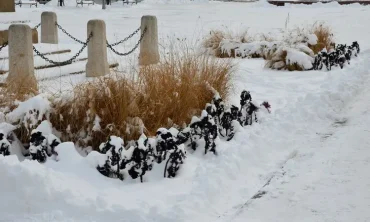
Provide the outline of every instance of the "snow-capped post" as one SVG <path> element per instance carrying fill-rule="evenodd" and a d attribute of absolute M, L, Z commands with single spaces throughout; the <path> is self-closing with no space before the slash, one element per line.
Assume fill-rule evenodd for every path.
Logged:
<path fill-rule="evenodd" d="M 143 36 L 143 38 L 140 44 L 139 65 L 147 65 L 156 64 L 158 63 L 160 59 L 158 45 L 158 36 L 157 19 L 155 16 L 151 16 L 147 15 L 148 16 L 143 16 L 141 19 L 141 33 Z"/>
<path fill-rule="evenodd" d="M 93 36 L 88 44 L 88 61 L 86 65 L 86 77 L 95 77 L 104 76 L 105 74 L 109 74 L 109 65 L 107 59 L 107 54 L 106 31 L 106 23 L 102 20 L 90 20 L 87 25 L 87 37 L 92 33 Z"/>
<path fill-rule="evenodd" d="M 57 16 L 55 12 L 50 12 L 46 11 L 48 12 L 43 12 L 41 16 L 41 43 L 58 44 L 58 30 L 56 25 L 57 23 Z"/>
<path fill-rule="evenodd" d="M 25 90 L 25 92 L 31 92 L 37 90 L 37 82 L 34 73 L 34 60 L 33 53 L 32 32 L 31 28 L 27 25 L 21 24 L 14 24 L 9 27 L 9 44 L 8 42 L 9 50 L 9 73 L 7 79 L 8 88 L 12 89 L 10 88 Z"/>

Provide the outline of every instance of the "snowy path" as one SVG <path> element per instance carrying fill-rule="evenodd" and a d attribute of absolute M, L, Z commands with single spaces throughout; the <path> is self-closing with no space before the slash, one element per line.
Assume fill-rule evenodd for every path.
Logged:
<path fill-rule="evenodd" d="M 343 120 L 333 124 L 328 132 L 321 134 L 317 140 L 311 142 L 312 146 L 301 150 L 296 157 L 287 162 L 280 175 L 273 179 L 263 190 L 266 194 L 259 198 L 254 199 L 237 215 L 226 220 L 238 222 L 269 221 L 301 221 L 309 222 L 316 221 L 344 222 L 351 221 L 361 222 L 370 221 L 370 191 L 370 177 L 369 173 L 370 165 L 370 99 L 370 81 L 368 81 L 362 94 L 358 96 L 342 114 Z"/>

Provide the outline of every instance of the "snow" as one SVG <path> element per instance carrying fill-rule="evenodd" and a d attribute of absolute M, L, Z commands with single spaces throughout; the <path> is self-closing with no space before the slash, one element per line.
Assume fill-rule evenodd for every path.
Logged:
<path fill-rule="evenodd" d="M 314 58 L 310 56 L 303 52 L 297 50 L 291 49 L 285 49 L 287 50 L 286 63 L 289 64 L 297 64 L 301 67 L 302 67 L 306 70 L 308 70 L 312 68 L 313 67 L 312 64 L 314 60 Z"/>
<path fill-rule="evenodd" d="M 101 119 L 98 115 L 96 115 L 94 121 L 93 129 L 91 130 L 96 131 L 100 131 L 101 129 L 100 123 Z"/>
<path fill-rule="evenodd" d="M 307 38 L 307 43 L 311 45 L 316 45 L 318 40 L 317 36 L 314 34 L 310 34 L 307 36 L 308 40 Z"/>
<path fill-rule="evenodd" d="M 212 29 L 227 27 L 231 30 L 249 30 L 253 33 L 271 33 L 272 36 L 283 31 L 288 13 L 290 18 L 289 27 L 321 21 L 327 22 L 335 32 L 336 40 L 341 43 L 350 43 L 357 40 L 363 49 L 358 58 L 354 58 L 343 70 L 337 68 L 330 71 L 288 72 L 265 69 L 263 59 L 233 59 L 238 72 L 233 77 L 233 90 L 228 98 L 229 104 L 239 104 L 239 96 L 243 89 L 250 90 L 255 101 L 268 101 L 272 105 L 271 114 L 263 116 L 259 124 L 239 129 L 232 141 L 217 140 L 218 155 L 203 155 L 200 149 L 193 154 L 189 153 L 178 177 L 171 179 L 163 178 L 164 165 L 157 165 L 145 175 L 145 183 L 131 180 L 123 181 L 104 177 L 94 168 L 105 163 L 106 156 L 94 151 L 83 157 L 74 149 L 74 143 L 63 143 L 56 147 L 58 161 L 48 160 L 44 165 L 30 160 L 19 161 L 16 154 L 6 157 L 0 156 L 0 205 L 1 221 L 36 222 L 57 221 L 135 221 L 139 222 L 158 221 L 164 222 L 168 221 L 229 221 L 233 218 L 239 221 L 298 221 L 366 221 L 369 214 L 362 209 L 369 205 L 366 189 L 368 185 L 366 174 L 368 156 L 366 152 L 368 119 L 362 123 L 367 107 L 359 108 L 360 113 L 348 113 L 347 118 L 353 119 L 352 124 L 360 126 L 344 129 L 322 144 L 317 141 L 330 125 L 343 117 L 344 109 L 361 93 L 361 98 L 366 98 L 367 92 L 360 91 L 368 87 L 370 48 L 368 26 L 367 22 L 370 18 L 370 7 L 355 5 L 341 7 L 337 4 L 291 5 L 284 7 L 275 7 L 263 1 L 255 3 L 205 2 L 197 1 L 187 4 L 147 1 L 131 6 L 124 6 L 120 3 L 115 3 L 103 12 L 98 5 L 76 9 L 74 1 L 70 0 L 71 6 L 57 9 L 55 2 L 36 8 L 18 8 L 14 16 L 4 13 L 0 14 L 0 21 L 23 20 L 33 26 L 39 23 L 41 12 L 48 10 L 57 11 L 58 21 L 69 32 L 79 39 L 86 39 L 85 27 L 88 19 L 104 19 L 107 24 L 108 41 L 117 41 L 127 36 L 139 26 L 141 16 L 145 14 L 157 15 L 161 46 L 166 46 L 176 39 L 186 38 L 189 43 L 198 43 Z M 17 121 L 22 120 L 24 111 L 37 108 L 48 114 L 49 106 L 45 97 L 59 91 L 68 92 L 74 84 L 89 80 L 83 74 L 67 75 L 72 71 L 84 70 L 85 61 L 69 66 L 42 71 L 43 78 L 39 78 L 40 88 L 45 94 L 22 103 L 8 118 Z M 240 208 L 271 179 L 272 186 L 265 188 L 268 192 L 262 202 L 252 202 L 252 208 L 245 211 Z M 82 47 L 60 32 L 60 44 L 56 46 L 42 46 L 46 50 L 58 48 L 68 48 L 75 52 Z M 119 69 L 123 70 L 136 64 L 137 52 L 129 58 L 119 58 L 109 52 L 109 60 L 120 63 Z M 137 38 L 120 47 L 121 52 L 130 50 Z M 114 138 L 114 142 L 118 147 L 123 142 Z M 0 51 L 0 57 L 6 56 L 8 51 Z M 334 189 L 343 180 L 349 182 Z M 351 188 L 362 192 L 358 194 L 351 192 Z M 1 23 L 0 28 L 6 28 L 10 25 Z M 287 176 L 282 178 L 282 166 Z M 312 184 L 305 191 L 306 184 Z M 44 79 L 50 75 L 54 79 Z M 320 189 L 327 193 L 317 193 Z"/>
<path fill-rule="evenodd" d="M 32 128 L 40 121 L 44 118 L 48 118 L 49 116 L 50 109 L 51 109 L 49 100 L 45 97 L 45 95 L 40 94 L 27 100 L 23 102 L 19 102 L 18 107 L 6 115 L 6 118 L 7 122 L 14 123 L 22 123 L 27 129 Z"/>
<path fill-rule="evenodd" d="M 43 121 L 38 125 L 36 129 L 32 131 L 32 133 L 36 132 L 40 132 L 44 135 L 48 135 L 52 134 L 52 126 L 50 122 L 46 120 L 44 121 Z"/>
<path fill-rule="evenodd" d="M 370 93 L 369 87 L 370 83 L 368 78 L 363 92 L 351 101 L 348 105 L 339 115 L 340 117 L 329 126 L 327 130 L 320 132 L 320 136 L 311 139 L 304 149 L 300 149 L 298 155 L 288 161 L 272 181 L 262 190 L 267 193 L 262 197 L 251 201 L 232 221 L 238 222 L 247 221 L 303 221 L 370 221 L 370 216 L 368 212 L 370 196 L 368 190 L 370 183 L 368 172 L 370 165 L 370 155 L 367 148 L 370 143 L 368 127 L 370 123 L 370 103 L 368 97 Z"/>
<path fill-rule="evenodd" d="M 1 132 L 5 134 L 6 135 L 11 132 L 15 130 L 17 128 L 13 125 L 5 122 L 1 122 L 0 124 L 0 128 Z"/>

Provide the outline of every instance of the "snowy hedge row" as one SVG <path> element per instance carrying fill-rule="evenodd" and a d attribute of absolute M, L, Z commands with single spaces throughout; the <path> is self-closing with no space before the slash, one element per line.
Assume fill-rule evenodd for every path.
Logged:
<path fill-rule="evenodd" d="M 129 141 L 125 144 L 123 139 L 115 136 L 110 136 L 107 142 L 103 143 L 98 147 L 101 154 L 96 164 L 97 170 L 102 174 L 108 177 L 114 178 L 118 178 L 122 180 L 129 177 L 143 181 L 143 177 L 147 172 L 152 170 L 155 165 L 163 165 L 164 169 L 163 176 L 169 178 L 175 177 L 186 157 L 187 151 L 194 151 L 198 149 L 204 149 L 204 154 L 211 153 L 217 155 L 217 139 L 231 140 L 239 127 L 253 124 L 258 121 L 257 113 L 261 108 L 269 113 L 270 106 L 268 102 L 264 102 L 259 105 L 252 101 L 252 97 L 248 91 L 242 91 L 240 98 L 240 106 L 226 106 L 221 97 L 212 89 L 215 95 L 211 103 L 207 104 L 200 117 L 193 117 L 190 124 L 186 128 L 179 130 L 174 128 L 168 129 L 162 128 L 158 129 L 155 138 L 147 138 L 144 134 L 136 141 Z M 57 160 L 58 153 L 55 151 L 61 140 L 53 134 L 53 130 L 51 124 L 48 120 L 50 111 L 49 102 L 40 95 L 19 104 L 17 108 L 6 115 L 6 119 L 12 121 L 17 127 L 7 123 L 0 124 L 0 155 L 11 155 L 11 144 L 16 139 L 13 131 L 18 128 L 27 124 L 27 127 L 34 128 L 30 134 L 24 155 L 28 158 L 43 163 L 49 159 Z"/>
<path fill-rule="evenodd" d="M 221 41 L 220 46 L 222 52 L 234 57 L 245 58 L 263 58 L 267 61 L 266 65 L 268 68 L 280 70 L 289 70 L 291 71 L 298 70 L 302 71 L 307 70 L 321 70 L 324 64 L 328 71 L 334 66 L 340 66 L 342 69 L 345 63 L 350 64 L 351 57 L 356 56 L 360 51 L 360 47 L 357 42 L 353 42 L 350 46 L 338 44 L 336 48 L 331 49 L 329 52 L 325 49 L 316 55 L 314 53 L 307 45 L 315 45 L 317 38 L 311 37 L 304 41 L 288 44 L 283 41 L 277 41 L 271 42 L 265 41 L 246 43 L 242 43 L 231 40 L 225 39 Z"/>
<path fill-rule="evenodd" d="M 336 48 L 328 52 L 325 50 L 322 51 L 316 55 L 313 65 L 313 69 L 316 70 L 320 70 L 325 66 L 327 70 L 331 70 L 332 67 L 336 66 L 340 66 L 340 68 L 343 68 L 345 63 L 350 64 L 350 61 L 353 56 L 357 57 L 360 52 L 360 48 L 359 44 L 355 41 L 349 46 L 341 44 L 338 44 Z"/>
<path fill-rule="evenodd" d="M 156 138 L 148 138 L 143 134 L 138 141 L 130 141 L 125 147 L 123 139 L 113 136 L 99 147 L 101 152 L 106 155 L 105 162 L 101 164 L 97 167 L 98 171 L 104 175 L 109 177 L 118 178 L 122 180 L 128 176 L 134 179 L 140 178 L 143 182 L 143 176 L 154 167 L 155 164 L 165 164 L 163 175 L 169 178 L 175 177 L 186 157 L 186 150 L 192 150 L 203 149 L 205 154 L 209 153 L 217 154 L 216 138 L 221 137 L 228 141 L 232 139 L 238 126 L 243 126 L 250 125 L 258 121 L 256 113 L 261 106 L 269 112 L 270 106 L 267 101 L 259 105 L 252 102 L 252 97 L 248 91 L 242 91 L 240 98 L 240 107 L 233 106 L 227 108 L 220 96 L 216 92 L 211 104 L 207 104 L 200 117 L 193 117 L 191 123 L 185 129 L 179 130 L 172 128 L 168 130 L 163 128 L 157 130 Z"/>

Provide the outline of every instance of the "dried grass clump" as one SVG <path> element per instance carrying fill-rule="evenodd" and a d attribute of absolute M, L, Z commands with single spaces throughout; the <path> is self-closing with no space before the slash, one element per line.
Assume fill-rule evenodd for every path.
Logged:
<path fill-rule="evenodd" d="M 137 91 L 134 84 L 122 78 L 118 79 L 111 77 L 103 77 L 90 82 L 77 85 L 74 89 L 73 96 L 66 101 L 55 100 L 53 103 L 53 113 L 51 116 L 51 121 L 54 127 L 63 134 L 62 140 L 71 140 L 77 142 L 81 145 L 90 145 L 97 146 L 106 139 L 110 135 L 121 135 L 128 130 L 128 118 L 134 111 L 131 107 Z"/>
<path fill-rule="evenodd" d="M 334 40 L 334 36 L 331 27 L 327 25 L 324 23 L 317 23 L 317 22 L 312 25 L 311 32 L 312 33 L 316 35 L 318 40 L 316 45 L 308 45 L 313 51 L 316 54 L 323 50 L 324 48 L 329 51 L 335 45 Z"/>
<path fill-rule="evenodd" d="M 259 39 L 260 41 L 273 42 L 277 40 L 272 36 L 269 34 L 262 33 L 260 34 L 259 35 Z"/>
<path fill-rule="evenodd" d="M 249 35 L 248 31 L 244 31 L 243 33 L 239 34 L 233 34 L 230 32 L 225 31 L 221 30 L 211 30 L 209 36 L 206 37 L 203 41 L 202 46 L 207 49 L 212 50 L 215 56 L 219 58 L 230 58 L 235 57 L 235 49 L 231 49 L 229 52 L 225 52 L 222 48 L 222 44 L 221 44 L 223 40 L 230 40 L 239 43 L 249 43 L 254 41 L 254 38 L 250 35 Z"/>
<path fill-rule="evenodd" d="M 225 32 L 226 31 L 216 30 L 211 30 L 209 36 L 206 37 L 203 41 L 202 45 L 207 49 L 209 49 L 213 51 L 216 57 L 220 58 L 229 57 L 226 53 L 222 52 L 221 45 L 222 40 L 227 39 L 231 39 L 231 35 Z"/>
<path fill-rule="evenodd" d="M 8 78 L 6 82 L 0 85 L 0 107 L 3 107 L 11 105 L 15 100 L 22 101 L 33 96 L 38 94 L 38 84 L 34 76 L 29 76 L 31 77 L 26 77 Z"/>
<path fill-rule="evenodd" d="M 148 130 L 153 134 L 158 127 L 174 124 L 181 125 L 189 122 L 192 116 L 201 112 L 205 105 L 211 101 L 213 94 L 207 87 L 207 83 L 217 90 L 224 99 L 227 95 L 231 85 L 231 74 L 233 70 L 232 66 L 230 62 L 213 59 L 208 56 L 188 56 L 182 57 L 175 55 L 163 63 L 156 66 L 143 67 L 140 71 L 140 77 L 143 94 L 148 98 L 138 102 L 140 109 L 140 118 L 142 118 Z"/>
<path fill-rule="evenodd" d="M 38 85 L 36 80 L 33 75 L 29 78 L 25 77 L 21 78 L 21 77 L 17 78 L 7 79 L 6 83 L 0 84 L 0 121 L 5 121 L 4 117 L 8 113 L 14 110 L 18 106 L 18 102 L 22 102 L 38 94 Z M 19 127 L 14 132 L 19 140 L 24 143 L 28 141 L 31 132 L 34 128 L 30 125 L 26 124 L 25 126 L 23 122 L 19 123 L 11 123 L 14 124 L 19 124 Z"/>
<path fill-rule="evenodd" d="M 54 100 L 54 111 L 51 117 L 51 121 L 54 127 L 63 134 L 63 139 L 75 141 L 84 146 L 90 145 L 96 148 L 111 135 L 123 137 L 127 141 L 133 139 L 137 139 L 140 134 L 144 132 L 148 135 L 154 135 L 158 128 L 184 124 L 189 122 L 192 116 L 198 114 L 214 96 L 207 87 L 208 83 L 224 97 L 228 94 L 230 87 L 230 80 L 233 69 L 230 62 L 217 60 L 206 56 L 199 56 L 188 53 L 185 57 L 172 54 L 161 64 L 141 67 L 135 79 L 129 80 L 121 76 L 101 78 L 95 81 L 76 86 L 73 97 L 66 101 Z"/>
<path fill-rule="evenodd" d="M 274 53 L 270 54 L 267 58 L 267 60 L 265 66 L 267 68 L 278 70 L 298 71 L 302 71 L 305 69 L 300 64 L 294 63 L 288 63 L 287 61 L 288 51 L 286 50 L 278 50 Z"/>

